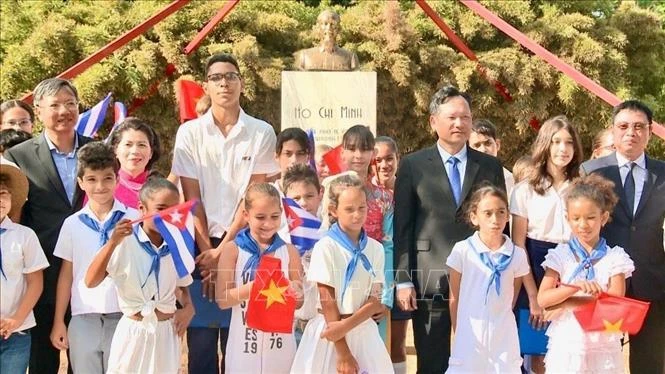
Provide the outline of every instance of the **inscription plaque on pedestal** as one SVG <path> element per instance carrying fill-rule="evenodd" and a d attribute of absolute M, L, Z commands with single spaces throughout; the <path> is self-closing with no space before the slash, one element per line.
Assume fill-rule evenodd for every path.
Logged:
<path fill-rule="evenodd" d="M 305 130 L 310 128 L 314 129 L 316 144 L 328 144 L 333 147 L 341 143 L 342 134 L 352 126 L 359 124 L 369 126 L 370 130 L 376 135 L 376 72 L 316 72 L 282 71 L 281 118 L 281 128 L 299 127 Z"/>

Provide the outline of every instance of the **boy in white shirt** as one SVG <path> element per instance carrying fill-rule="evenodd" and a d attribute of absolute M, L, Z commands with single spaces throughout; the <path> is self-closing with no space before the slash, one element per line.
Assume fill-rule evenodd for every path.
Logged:
<path fill-rule="evenodd" d="M 123 218 L 136 219 L 139 215 L 137 211 L 124 205 L 114 198 L 118 168 L 113 148 L 102 142 L 92 142 L 82 147 L 78 153 L 78 184 L 88 197 L 88 202 L 80 211 L 68 217 L 63 223 L 54 252 L 55 256 L 63 258 L 57 285 L 54 325 L 51 334 L 51 343 L 59 350 L 70 348 L 69 361 L 74 372 L 89 373 L 106 373 L 109 354 L 112 338 L 121 315 L 118 303 L 116 287 L 108 277 L 97 288 L 88 288 L 84 283 L 85 274 L 94 256 L 107 241 L 114 227 Z M 72 317 L 68 328 L 65 323 L 65 313 L 70 302 Z"/>
<path fill-rule="evenodd" d="M 322 196 L 321 187 L 318 178 L 317 173 L 304 164 L 296 164 L 286 169 L 288 170 L 282 175 L 281 181 L 284 191 L 285 196 L 294 200 L 303 209 L 314 216 L 320 218 L 320 208 Z M 306 325 L 309 320 L 316 316 L 317 312 L 316 304 L 318 300 L 318 294 L 315 283 L 305 281 L 309 267 L 313 245 L 313 242 L 310 247 L 304 247 L 298 243 L 293 243 L 299 250 L 305 276 L 303 279 L 303 305 L 295 311 L 296 322 L 295 329 L 296 341 L 299 344 L 303 332 Z M 319 231 L 327 231 L 323 227 Z"/>
<path fill-rule="evenodd" d="M 28 180 L 17 166 L 1 157 L 0 164 L 0 373 L 25 373 L 29 363 L 31 344 L 30 329 L 36 325 L 32 310 L 43 291 L 43 269 L 49 265 L 36 235 L 30 228 L 13 222 L 8 216 L 18 217 L 27 197 L 28 191 Z"/>

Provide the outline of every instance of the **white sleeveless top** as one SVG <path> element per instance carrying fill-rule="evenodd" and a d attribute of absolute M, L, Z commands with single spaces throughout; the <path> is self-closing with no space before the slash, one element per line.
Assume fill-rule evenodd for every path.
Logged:
<path fill-rule="evenodd" d="M 245 323 L 248 301 L 244 301 L 233 307 L 229 331 L 229 343 L 226 349 L 226 373 L 276 373 L 289 373 L 296 350 L 295 338 L 293 334 L 273 333 L 267 333 L 247 327 Z M 246 263 L 252 255 L 238 247 L 238 256 L 235 269 L 235 277 L 236 287 L 249 283 L 249 272 L 243 279 L 242 272 Z M 284 245 L 276 250 L 272 255 L 281 260 L 281 269 L 284 275 L 288 280 L 289 272 L 289 259 L 288 247 Z"/>

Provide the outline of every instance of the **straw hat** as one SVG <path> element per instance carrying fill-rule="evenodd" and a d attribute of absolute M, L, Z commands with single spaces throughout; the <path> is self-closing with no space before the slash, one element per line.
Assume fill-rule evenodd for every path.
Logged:
<path fill-rule="evenodd" d="M 12 221 L 19 221 L 21 210 L 27 199 L 29 187 L 28 179 L 21 171 L 16 164 L 13 163 L 1 156 L 0 157 L 0 174 L 4 177 L 1 179 L 6 179 L 4 182 L 7 186 L 11 194 L 12 205 L 8 215 Z"/>

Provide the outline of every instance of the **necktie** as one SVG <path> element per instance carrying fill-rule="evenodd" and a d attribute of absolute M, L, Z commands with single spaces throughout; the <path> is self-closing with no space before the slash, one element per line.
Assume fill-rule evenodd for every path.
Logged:
<path fill-rule="evenodd" d="M 334 223 L 331 227 L 327 235 L 329 236 L 337 243 L 352 254 L 352 258 L 347 265 L 345 272 L 345 276 L 343 285 L 341 298 L 343 300 L 345 292 L 353 276 L 359 260 L 361 261 L 364 268 L 374 276 L 376 275 L 368 258 L 363 252 L 367 245 L 368 240 L 365 232 L 363 229 L 361 232 L 358 245 L 355 245 L 348 236 L 341 228 L 338 223 Z"/>
<path fill-rule="evenodd" d="M 0 247 L 0 272 L 5 279 L 7 279 L 4 270 L 2 266 L 2 251 Z M 0 235 L 4 234 L 7 230 L 6 228 L 0 228 Z"/>
<path fill-rule="evenodd" d="M 454 156 L 449 158 L 446 162 L 446 164 L 450 165 L 448 172 L 448 176 L 450 184 L 457 207 L 461 206 L 460 205 L 461 193 L 461 179 L 459 171 L 457 166 L 460 160 Z"/>
<path fill-rule="evenodd" d="M 567 283 L 571 283 L 579 273 L 586 269 L 587 271 L 585 279 L 588 280 L 593 280 L 595 277 L 595 273 L 593 265 L 593 262 L 602 258 L 607 252 L 607 247 L 605 239 L 601 237 L 599 241 L 590 254 L 584 249 L 577 238 L 573 237 L 568 243 L 571 250 L 576 256 L 581 261 L 569 279 Z"/>
<path fill-rule="evenodd" d="M 245 228 L 237 234 L 234 240 L 239 249 L 249 253 L 251 256 L 246 263 L 242 272 L 243 280 L 246 273 L 250 271 L 250 279 L 253 280 L 255 276 L 255 271 L 259 264 L 261 256 L 274 252 L 286 243 L 276 234 L 273 237 L 272 243 L 262 252 L 258 244 L 251 236 L 249 228 Z"/>
<path fill-rule="evenodd" d="M 634 213 L 635 186 L 635 181 L 633 175 L 633 170 L 636 164 L 633 162 L 629 162 L 628 165 L 629 170 L 624 183 L 624 191 L 626 199 L 628 204 L 630 215 L 632 217 Z"/>
<path fill-rule="evenodd" d="M 160 298 L 159 283 L 160 262 L 161 258 L 170 255 L 170 248 L 166 244 L 158 251 L 154 249 L 150 241 L 150 240 L 143 242 L 139 239 L 138 235 L 138 231 L 139 225 L 136 225 L 134 229 L 134 234 L 136 239 L 139 243 L 141 247 L 145 252 L 151 256 L 151 266 L 149 271 L 141 287 L 142 289 L 149 279 L 150 275 L 154 273 L 157 287 L 157 295 L 158 299 Z"/>
<path fill-rule="evenodd" d="M 108 233 L 114 228 L 118 221 L 122 219 L 126 212 L 118 211 L 114 211 L 109 219 L 100 228 L 99 222 L 95 219 L 84 213 L 79 215 L 79 220 L 91 229 L 100 234 L 100 248 L 108 242 L 109 238 Z"/>
<path fill-rule="evenodd" d="M 500 295 L 500 285 L 501 273 L 510 265 L 515 248 L 514 243 L 512 250 L 511 255 L 500 254 L 497 263 L 493 262 L 489 253 L 485 252 L 479 252 L 474 246 L 471 237 L 467 241 L 471 247 L 479 256 L 481 260 L 491 271 L 491 275 L 487 286 L 485 303 L 487 303 L 487 298 L 489 294 L 492 283 L 494 283 L 497 295 Z"/>

